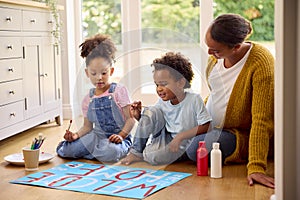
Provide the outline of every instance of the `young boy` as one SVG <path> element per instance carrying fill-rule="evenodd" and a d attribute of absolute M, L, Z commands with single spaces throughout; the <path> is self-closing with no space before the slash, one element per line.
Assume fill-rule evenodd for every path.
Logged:
<path fill-rule="evenodd" d="M 192 64 L 182 54 L 170 52 L 159 58 L 155 59 L 152 64 L 154 68 L 153 74 L 153 78 L 156 85 L 156 92 L 160 98 L 157 103 L 153 106 L 145 108 L 141 115 L 142 105 L 140 101 L 132 103 L 130 110 L 131 114 L 139 121 L 134 139 L 133 145 L 130 150 L 130 152 L 125 158 L 121 160 L 122 164 L 128 165 L 134 162 L 144 160 L 153 165 L 169 164 L 175 161 L 183 155 L 191 140 L 196 135 L 206 133 L 209 127 L 211 119 L 199 94 L 197 94 L 185 91 L 186 88 L 190 88 L 194 74 L 192 70 Z M 152 136 L 150 141 L 147 140 Z"/>

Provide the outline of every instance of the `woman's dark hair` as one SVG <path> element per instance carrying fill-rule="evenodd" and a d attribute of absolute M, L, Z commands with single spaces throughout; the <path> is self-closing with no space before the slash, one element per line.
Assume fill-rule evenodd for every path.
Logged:
<path fill-rule="evenodd" d="M 114 44 L 111 40 L 109 36 L 100 34 L 98 34 L 94 36 L 85 40 L 79 47 L 81 48 L 81 57 L 86 58 L 86 65 L 88 66 L 90 61 L 95 58 L 100 57 L 102 57 L 108 60 L 111 65 L 114 61 L 115 57 L 116 48 Z"/>
<path fill-rule="evenodd" d="M 212 39 L 218 42 L 226 45 L 231 48 L 238 44 L 240 44 L 243 42 L 251 35 L 252 31 L 252 27 L 250 22 L 241 16 L 236 14 L 225 14 L 218 16 L 213 22 L 210 27 L 210 32 Z"/>
<path fill-rule="evenodd" d="M 192 65 L 189 60 L 181 54 L 179 53 L 169 52 L 160 58 L 156 58 L 151 65 L 152 66 L 153 66 L 155 70 L 159 70 L 164 69 L 168 70 L 173 77 L 177 80 L 184 78 L 186 79 L 186 83 L 184 87 L 185 88 L 190 88 L 191 86 L 191 82 L 193 78 L 194 74 L 192 69 Z"/>

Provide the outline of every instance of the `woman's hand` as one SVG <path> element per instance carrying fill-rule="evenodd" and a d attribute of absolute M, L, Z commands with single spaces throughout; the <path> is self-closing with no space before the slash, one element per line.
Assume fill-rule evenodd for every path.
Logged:
<path fill-rule="evenodd" d="M 141 116 L 142 105 L 141 101 L 134 101 L 130 106 L 130 116 L 133 117 L 137 120 L 139 120 Z"/>
<path fill-rule="evenodd" d="M 116 134 L 113 134 L 108 138 L 110 142 L 118 144 L 118 143 L 122 143 L 123 139 L 124 138 L 120 135 Z"/>
<path fill-rule="evenodd" d="M 72 133 L 71 131 L 67 130 L 66 131 L 66 132 L 64 136 L 64 139 L 69 142 L 71 142 L 76 140 L 80 137 L 79 136 L 77 133 Z"/>
<path fill-rule="evenodd" d="M 275 185 L 274 178 L 268 176 L 262 173 L 254 173 L 252 174 L 251 174 L 247 177 L 249 185 L 251 186 L 255 184 L 253 183 L 256 182 L 263 185 L 274 189 L 275 187 Z"/>

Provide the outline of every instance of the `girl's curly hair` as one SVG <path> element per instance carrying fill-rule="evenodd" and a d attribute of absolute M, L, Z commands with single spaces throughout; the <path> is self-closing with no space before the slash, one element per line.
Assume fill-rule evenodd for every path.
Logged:
<path fill-rule="evenodd" d="M 191 87 L 191 83 L 194 76 L 193 70 L 192 69 L 192 65 L 189 60 L 189 59 L 184 56 L 180 53 L 169 52 L 160 58 L 156 58 L 151 65 L 152 66 L 153 66 L 155 70 L 159 70 L 164 69 L 168 70 L 173 77 L 177 80 L 184 78 L 186 79 L 186 83 L 184 87 L 185 88 L 189 88 Z"/>
<path fill-rule="evenodd" d="M 108 60 L 111 65 L 114 61 L 115 57 L 116 48 L 114 44 L 111 40 L 109 36 L 101 34 L 98 34 L 94 36 L 85 40 L 79 47 L 81 48 L 81 57 L 86 58 L 86 63 L 87 67 L 89 63 L 92 59 L 99 57 L 102 57 Z"/>

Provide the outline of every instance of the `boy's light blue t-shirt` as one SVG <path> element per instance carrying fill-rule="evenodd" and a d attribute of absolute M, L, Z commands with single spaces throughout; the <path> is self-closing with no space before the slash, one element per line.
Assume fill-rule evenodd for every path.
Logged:
<path fill-rule="evenodd" d="M 183 101 L 176 105 L 172 105 L 170 101 L 164 101 L 161 99 L 159 99 L 155 106 L 161 109 L 164 115 L 166 122 L 166 129 L 171 132 L 173 137 L 177 133 L 191 129 L 199 125 L 202 125 L 212 120 L 210 116 L 207 111 L 203 101 L 200 95 L 195 93 L 190 92 L 186 92 L 186 95 Z"/>

